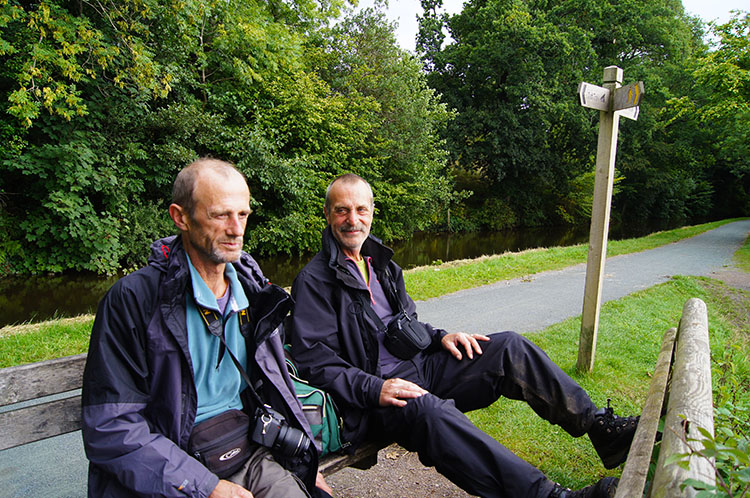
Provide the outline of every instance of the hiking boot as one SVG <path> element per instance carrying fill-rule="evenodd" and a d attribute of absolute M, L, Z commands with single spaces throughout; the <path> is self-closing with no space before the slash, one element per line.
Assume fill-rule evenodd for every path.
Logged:
<path fill-rule="evenodd" d="M 548 498 L 614 498 L 619 479 L 614 477 L 607 477 L 602 479 L 595 484 L 576 491 L 565 488 L 555 482 L 555 487 Z"/>
<path fill-rule="evenodd" d="M 639 417 L 622 417 L 614 415 L 608 398 L 606 408 L 601 409 L 596 412 L 594 421 L 588 433 L 590 439 L 605 468 L 610 469 L 615 468 L 626 460 L 630 446 L 638 424 Z"/>

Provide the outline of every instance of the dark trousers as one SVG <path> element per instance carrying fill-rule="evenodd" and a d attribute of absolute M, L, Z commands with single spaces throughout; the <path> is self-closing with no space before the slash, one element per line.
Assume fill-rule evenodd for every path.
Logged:
<path fill-rule="evenodd" d="M 484 497 L 519 497 L 546 498 L 554 485 L 538 470 L 473 425 L 463 413 L 488 406 L 501 396 L 526 402 L 539 416 L 561 427 L 574 437 L 584 435 L 592 423 L 596 407 L 582 388 L 549 359 L 542 350 L 522 336 L 513 332 L 492 334 L 489 342 L 479 342 L 484 353 L 469 360 L 463 350 L 463 360 L 457 360 L 446 351 L 418 356 L 411 361 L 403 362 L 391 376 L 413 381 L 431 393 L 409 401 L 405 407 L 387 407 L 374 411 L 376 433 L 394 440 L 408 450 L 417 452 L 424 465 L 432 466 L 467 492 Z"/>

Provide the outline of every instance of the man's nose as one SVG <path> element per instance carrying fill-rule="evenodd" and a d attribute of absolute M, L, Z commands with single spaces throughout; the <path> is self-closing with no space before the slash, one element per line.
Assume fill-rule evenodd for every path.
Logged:
<path fill-rule="evenodd" d="M 356 210 L 352 210 L 347 213 L 346 221 L 348 225 L 353 226 L 357 224 Z"/>
<path fill-rule="evenodd" d="M 228 220 L 227 233 L 231 235 L 240 236 L 244 234 L 245 226 L 243 220 L 236 214 L 229 217 Z"/>

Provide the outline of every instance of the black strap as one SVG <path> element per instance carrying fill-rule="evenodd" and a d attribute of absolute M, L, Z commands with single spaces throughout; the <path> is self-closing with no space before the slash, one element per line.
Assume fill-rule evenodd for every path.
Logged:
<path fill-rule="evenodd" d="M 244 368 L 228 346 L 224 337 L 224 323 L 220 316 L 216 311 L 205 308 L 196 303 L 198 309 L 211 334 L 216 336 L 220 339 L 221 345 L 219 356 L 219 364 L 223 356 L 223 350 L 227 352 L 246 383 L 256 405 L 263 410 L 266 415 L 270 415 L 265 405 L 253 386 L 252 380 Z M 248 309 L 243 309 L 238 312 L 238 316 L 240 327 L 249 321 Z"/>
<path fill-rule="evenodd" d="M 384 270 L 387 282 L 385 283 L 386 291 L 390 297 L 391 303 L 391 307 L 395 308 L 394 311 L 397 315 L 399 311 L 406 315 L 406 313 L 397 294 L 395 290 L 395 283 L 393 278 L 388 267 L 386 266 L 385 270 Z M 383 285 L 381 282 L 381 286 Z"/>
<path fill-rule="evenodd" d="M 356 293 L 364 310 L 367 314 L 373 321 L 376 325 L 380 331 L 384 331 L 387 327 L 381 319 L 374 310 L 371 304 L 368 300 L 363 293 Z"/>

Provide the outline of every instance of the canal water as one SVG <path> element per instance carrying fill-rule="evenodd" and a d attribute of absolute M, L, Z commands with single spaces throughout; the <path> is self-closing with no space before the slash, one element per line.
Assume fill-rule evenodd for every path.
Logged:
<path fill-rule="evenodd" d="M 393 244 L 394 260 L 405 269 L 431 264 L 438 261 L 450 261 L 539 247 L 564 246 L 588 242 L 588 226 L 556 228 L 551 227 L 491 232 L 428 234 L 416 234 L 408 241 Z M 0 327 L 7 325 L 94 312 L 98 302 L 107 290 L 119 277 L 103 277 L 87 274 L 65 274 L 54 276 L 15 277 L 0 279 Z M 281 286 L 290 286 L 297 273 L 311 258 L 312 254 L 302 256 L 292 257 L 284 255 L 257 259 L 268 279 Z M 609 239 L 627 238 L 645 235 L 653 231 L 673 227 L 640 225 L 633 227 L 611 227 Z"/>

